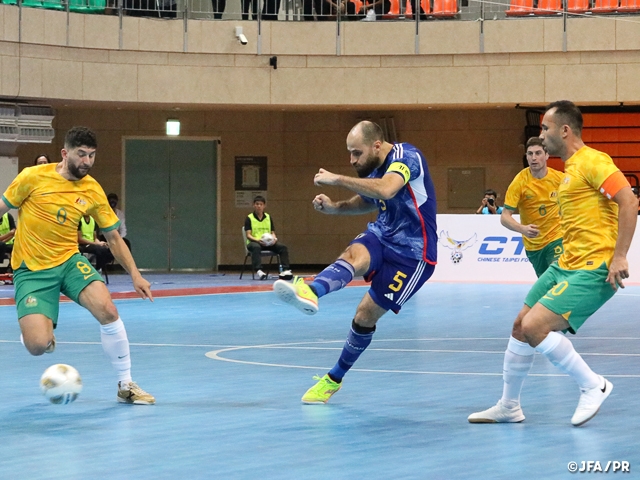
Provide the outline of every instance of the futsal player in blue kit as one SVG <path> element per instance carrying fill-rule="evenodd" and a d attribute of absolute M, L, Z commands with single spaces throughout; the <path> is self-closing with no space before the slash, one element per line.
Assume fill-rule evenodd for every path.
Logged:
<path fill-rule="evenodd" d="M 381 128 L 373 122 L 363 121 L 353 127 L 347 137 L 347 148 L 350 153 L 350 161 L 359 178 L 337 175 L 321 168 L 315 176 L 314 185 L 332 185 L 344 187 L 356 193 L 350 200 L 334 201 L 322 193 L 313 199 L 314 208 L 322 213 L 352 215 L 378 211 L 377 221 L 369 223 L 366 231 L 355 238 L 335 262 L 325 269 L 308 285 L 298 276 L 291 283 L 280 279 L 274 283 L 274 290 L 281 300 L 294 306 L 310 316 L 318 312 L 318 299 L 332 292 L 342 289 L 356 276 L 362 275 L 372 284 L 357 308 L 346 342 L 336 365 L 323 377 L 314 377 L 318 382 L 303 395 L 302 402 L 306 404 L 325 404 L 341 387 L 343 377 L 371 342 L 378 321 L 389 309 L 397 313 L 433 274 L 437 257 L 436 208 L 435 192 L 425 157 L 416 147 L 406 143 L 391 144 L 385 141 Z"/>

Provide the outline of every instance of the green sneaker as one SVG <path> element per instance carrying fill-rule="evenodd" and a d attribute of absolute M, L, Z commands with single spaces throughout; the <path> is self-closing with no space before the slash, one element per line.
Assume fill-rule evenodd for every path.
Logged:
<path fill-rule="evenodd" d="M 319 381 L 305 393 L 301 399 L 303 404 L 326 404 L 332 395 L 339 391 L 342 385 L 341 383 L 335 383 L 327 373 L 323 377 L 315 376 L 312 378 Z"/>
<path fill-rule="evenodd" d="M 283 301 L 295 307 L 307 315 L 314 315 L 318 310 L 318 297 L 304 282 L 304 278 L 296 276 L 292 282 L 281 280 L 274 281 L 273 289 L 277 296 Z"/>

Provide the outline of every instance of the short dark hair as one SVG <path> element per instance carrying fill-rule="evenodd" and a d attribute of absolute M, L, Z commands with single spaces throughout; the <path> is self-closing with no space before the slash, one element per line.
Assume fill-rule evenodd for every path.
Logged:
<path fill-rule="evenodd" d="M 365 145 L 370 145 L 377 141 L 384 141 L 384 133 L 381 127 L 377 124 L 371 121 L 363 121 L 359 123 L 362 139 L 362 140 Z"/>
<path fill-rule="evenodd" d="M 497 198 L 497 193 L 492 189 L 486 189 L 484 193 L 485 197 L 487 195 L 491 195 Z"/>
<path fill-rule="evenodd" d="M 558 117 L 559 121 L 562 125 L 567 125 L 571 128 L 575 135 L 580 136 L 583 126 L 583 118 L 580 110 L 573 102 L 566 100 L 561 100 L 549 104 L 545 109 L 545 113 L 555 108 L 554 116 Z"/>
<path fill-rule="evenodd" d="M 532 137 L 527 140 L 526 145 L 526 149 L 533 146 L 541 146 L 546 153 L 546 149 L 543 144 L 541 139 L 538 137 Z"/>
<path fill-rule="evenodd" d="M 44 157 L 47 159 L 47 163 L 51 163 L 50 157 L 46 154 L 43 154 L 45 153 L 37 155 L 34 159 L 34 165 L 37 165 L 37 162 L 39 158 Z"/>
<path fill-rule="evenodd" d="M 266 204 L 266 200 L 263 196 L 259 195 L 255 197 L 253 201 L 254 205 L 257 202 L 261 202 Z"/>
<path fill-rule="evenodd" d="M 118 199 L 118 195 L 114 193 L 110 193 L 107 196 L 107 200 L 110 201 L 112 199 L 114 199 L 117 203 Z"/>
<path fill-rule="evenodd" d="M 97 148 L 97 141 L 95 133 L 90 129 L 86 127 L 77 126 L 70 129 L 66 134 L 64 144 L 64 148 L 68 150 L 84 146 L 91 148 Z"/>

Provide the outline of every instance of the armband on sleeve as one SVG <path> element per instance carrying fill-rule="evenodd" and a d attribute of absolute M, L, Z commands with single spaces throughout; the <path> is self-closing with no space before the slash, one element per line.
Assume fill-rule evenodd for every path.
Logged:
<path fill-rule="evenodd" d="M 630 185 L 623 173 L 620 171 L 616 171 L 607 178 L 600 187 L 599 191 L 609 199 L 611 199 L 622 189 Z"/>
<path fill-rule="evenodd" d="M 405 185 L 409 181 L 411 173 L 409 167 L 403 163 L 399 162 L 393 162 L 389 167 L 385 173 L 395 172 L 399 174 L 403 177 Z"/>

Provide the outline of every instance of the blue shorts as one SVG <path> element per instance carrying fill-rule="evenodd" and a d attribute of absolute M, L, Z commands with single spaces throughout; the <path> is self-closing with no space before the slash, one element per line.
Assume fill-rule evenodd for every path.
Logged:
<path fill-rule="evenodd" d="M 371 259 L 369 270 L 365 273 L 364 277 L 367 282 L 371 282 L 369 293 L 371 297 L 377 305 L 384 309 L 398 313 L 404 303 L 412 297 L 433 274 L 435 266 L 424 261 L 402 257 L 381 243 L 375 234 L 368 231 L 359 235 L 351 243 L 362 244 L 369 252 Z"/>

